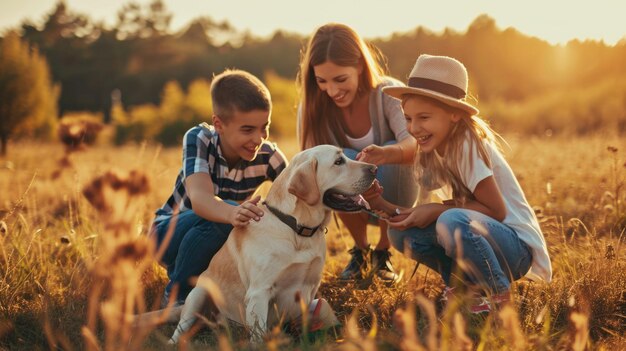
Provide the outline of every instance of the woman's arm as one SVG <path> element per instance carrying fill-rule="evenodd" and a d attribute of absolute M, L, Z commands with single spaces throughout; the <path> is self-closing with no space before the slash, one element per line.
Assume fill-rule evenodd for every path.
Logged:
<path fill-rule="evenodd" d="M 357 160 L 370 163 L 377 165 L 388 164 L 408 164 L 413 162 L 417 146 L 416 141 L 413 137 L 408 137 L 397 143 L 392 145 L 379 146 L 373 144 L 364 148 L 357 156 Z"/>

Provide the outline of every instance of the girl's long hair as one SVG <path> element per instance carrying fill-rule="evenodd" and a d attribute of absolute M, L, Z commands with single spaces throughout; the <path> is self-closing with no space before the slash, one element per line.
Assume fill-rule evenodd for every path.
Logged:
<path fill-rule="evenodd" d="M 469 164 L 473 164 L 473 150 L 477 147 L 478 154 L 488 167 L 492 167 L 491 159 L 484 143 L 492 143 L 500 150 L 502 143 L 506 143 L 502 137 L 492 129 L 483 119 L 476 115 L 472 115 L 466 111 L 449 106 L 435 99 L 419 95 L 419 99 L 424 99 L 450 113 L 455 113 L 462 116 L 451 131 L 447 141 L 445 153 L 443 157 L 438 156 L 435 151 L 428 153 L 419 152 L 418 148 L 415 159 L 415 178 L 423 190 L 434 190 L 447 185 L 451 187 L 454 200 L 460 204 L 473 197 L 472 193 L 465 185 L 462 180 L 459 165 L 463 157 L 470 157 Z M 469 152 L 466 156 L 463 152 L 463 144 L 468 139 L 469 145 Z M 407 100 L 412 95 L 408 95 L 402 98 L 402 106 Z"/>
<path fill-rule="evenodd" d="M 326 93 L 320 90 L 317 84 L 313 67 L 329 61 L 337 65 L 357 67 L 362 64 L 363 69 L 358 82 L 357 98 L 366 95 L 379 84 L 385 72 L 384 58 L 378 49 L 368 44 L 350 27 L 342 24 L 330 23 L 318 28 L 301 54 L 300 67 L 297 79 L 300 97 L 302 119 L 299 132 L 299 141 L 301 149 L 323 144 L 334 144 L 333 140 L 337 140 L 338 146 L 347 146 L 346 132 L 341 111 Z"/>

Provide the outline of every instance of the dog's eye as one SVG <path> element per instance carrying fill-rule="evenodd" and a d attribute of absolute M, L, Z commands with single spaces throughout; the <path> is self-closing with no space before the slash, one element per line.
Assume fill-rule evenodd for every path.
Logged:
<path fill-rule="evenodd" d="M 343 157 L 339 157 L 334 163 L 336 165 L 341 165 L 345 163 L 345 161 Z"/>

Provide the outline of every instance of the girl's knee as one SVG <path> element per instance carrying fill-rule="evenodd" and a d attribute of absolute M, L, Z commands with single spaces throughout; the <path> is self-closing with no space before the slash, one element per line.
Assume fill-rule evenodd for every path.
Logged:
<path fill-rule="evenodd" d="M 389 229 L 388 233 L 388 237 L 391 245 L 397 250 L 400 252 L 404 252 L 404 240 L 406 236 L 402 231 L 397 230 L 393 229 Z"/>
<path fill-rule="evenodd" d="M 450 255 L 454 253 L 456 249 L 456 241 L 460 239 L 467 231 L 466 229 L 469 225 L 469 218 L 467 214 L 463 209 L 454 208 L 445 211 L 440 215 L 437 221 L 436 226 L 437 240 L 440 245 L 444 248 L 447 255 Z"/>

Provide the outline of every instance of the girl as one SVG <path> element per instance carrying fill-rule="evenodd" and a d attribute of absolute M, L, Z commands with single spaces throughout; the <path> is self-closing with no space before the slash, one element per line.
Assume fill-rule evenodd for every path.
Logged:
<path fill-rule="evenodd" d="M 381 88 L 391 86 L 403 86 L 400 82 L 384 76 L 375 47 L 369 47 L 354 30 L 345 25 L 332 23 L 319 27 L 310 39 L 301 59 L 298 80 L 301 96 L 298 112 L 298 136 L 301 150 L 320 144 L 330 144 L 342 147 L 349 158 L 380 165 L 377 178 L 382 184 L 386 198 L 404 206 L 412 206 L 416 197 L 416 190 L 410 165 L 412 161 L 416 144 L 407 131 L 399 101 L 383 94 Z M 355 241 L 355 247 L 350 250 L 352 257 L 349 263 L 340 275 L 340 279 L 362 279 L 368 263 L 366 259 L 370 251 L 366 233 L 369 217 L 365 214 L 347 214 L 339 213 L 340 217 Z M 399 279 L 391 266 L 386 222 L 376 220 L 380 227 L 380 240 L 371 255 L 371 271 L 385 282 L 392 283 Z"/>
<path fill-rule="evenodd" d="M 550 281 L 552 271 L 545 241 L 536 217 L 511 169 L 498 149 L 498 136 L 477 115 L 479 110 L 465 101 L 468 83 L 467 72 L 463 64 L 452 58 L 441 56 L 420 55 L 408 79 L 408 87 L 387 87 L 383 92 L 401 100 L 408 131 L 417 140 L 416 177 L 420 187 L 426 191 L 446 187 L 449 200 L 439 203 L 430 203 L 397 210 L 395 205 L 380 198 L 370 201 L 371 206 L 388 214 L 399 213 L 388 219 L 392 244 L 400 251 L 440 273 L 447 287 L 444 291 L 444 299 L 450 296 L 452 285 L 457 283 L 457 279 L 473 288 L 479 287 L 491 299 L 481 298 L 470 306 L 474 313 L 488 311 L 493 307 L 490 303 L 508 301 L 511 282 L 525 276 L 535 280 Z"/>

